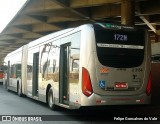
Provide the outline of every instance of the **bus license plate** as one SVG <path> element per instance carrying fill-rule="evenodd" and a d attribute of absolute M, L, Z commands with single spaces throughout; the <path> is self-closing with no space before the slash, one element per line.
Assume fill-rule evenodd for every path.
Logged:
<path fill-rule="evenodd" d="M 116 82 L 115 85 L 115 89 L 127 89 L 128 87 L 128 83 L 124 82 Z"/>

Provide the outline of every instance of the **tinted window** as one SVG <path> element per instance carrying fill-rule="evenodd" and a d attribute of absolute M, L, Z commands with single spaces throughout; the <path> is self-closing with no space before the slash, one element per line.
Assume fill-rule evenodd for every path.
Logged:
<path fill-rule="evenodd" d="M 97 49 L 97 53 L 98 59 L 100 63 L 106 66 L 120 68 L 134 67 L 139 66 L 142 64 L 144 57 L 144 50 L 145 38 L 145 34 L 144 30 L 121 30 L 106 29 L 99 26 L 94 26 L 95 32 L 95 36 Z"/>

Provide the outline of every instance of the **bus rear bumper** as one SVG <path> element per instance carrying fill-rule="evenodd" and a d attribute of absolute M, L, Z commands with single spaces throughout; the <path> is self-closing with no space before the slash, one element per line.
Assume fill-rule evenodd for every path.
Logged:
<path fill-rule="evenodd" d="M 151 96 L 147 96 L 144 92 L 144 94 L 135 95 L 117 96 L 119 95 L 115 96 L 101 96 L 97 94 L 93 94 L 89 97 L 87 97 L 83 95 L 82 99 L 81 100 L 81 106 L 99 106 L 103 105 L 101 106 L 106 105 L 137 105 L 150 104 L 151 102 Z"/>

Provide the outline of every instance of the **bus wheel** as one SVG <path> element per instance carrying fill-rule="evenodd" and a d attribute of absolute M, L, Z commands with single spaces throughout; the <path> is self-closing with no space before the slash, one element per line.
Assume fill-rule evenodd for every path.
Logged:
<path fill-rule="evenodd" d="M 50 109 L 55 110 L 57 109 L 57 107 L 54 102 L 53 95 L 52 87 L 51 89 L 50 87 L 48 94 L 48 105 Z"/>
<path fill-rule="evenodd" d="M 17 86 L 17 90 L 18 96 L 20 96 L 21 98 L 22 94 L 22 90 L 19 82 Z"/>

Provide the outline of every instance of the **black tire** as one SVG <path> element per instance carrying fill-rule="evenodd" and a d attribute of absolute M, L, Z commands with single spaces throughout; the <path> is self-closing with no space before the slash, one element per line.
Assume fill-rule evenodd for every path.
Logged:
<path fill-rule="evenodd" d="M 20 85 L 20 83 L 18 83 L 17 88 L 17 93 L 19 97 L 22 97 L 22 89 Z"/>
<path fill-rule="evenodd" d="M 56 107 L 55 102 L 53 98 L 53 93 L 52 88 L 50 88 L 48 94 L 48 104 L 49 108 L 53 110 L 57 110 L 57 105 Z"/>

